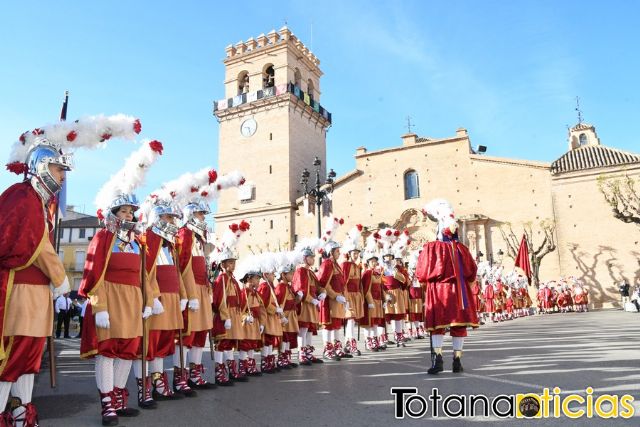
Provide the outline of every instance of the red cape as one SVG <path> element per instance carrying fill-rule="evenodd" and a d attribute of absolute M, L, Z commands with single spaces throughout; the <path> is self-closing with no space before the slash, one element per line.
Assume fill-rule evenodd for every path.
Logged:
<path fill-rule="evenodd" d="M 163 244 L 163 238 L 154 232 L 150 229 L 148 229 L 145 234 L 146 242 L 146 249 L 146 265 L 147 273 L 150 273 L 154 266 L 159 252 Z"/>
<path fill-rule="evenodd" d="M 101 229 L 93 237 L 88 247 L 87 252 L 82 280 L 78 292 L 81 297 L 89 297 L 95 287 L 104 276 L 115 238 L 115 234 L 105 229 Z"/>
<path fill-rule="evenodd" d="M 4 359 L 5 355 L 4 346 L 4 325 L 5 309 L 11 295 L 14 272 L 30 266 L 36 259 L 46 238 L 51 238 L 45 234 L 45 217 L 42 201 L 29 182 L 23 182 L 12 185 L 0 195 L 0 336 L 0 360 Z"/>
<path fill-rule="evenodd" d="M 192 254 L 193 241 L 194 237 L 194 232 L 187 228 L 187 226 L 184 226 L 179 229 L 178 234 L 177 242 L 179 258 L 179 265 L 181 272 L 185 270 L 190 262 L 191 262 Z"/>

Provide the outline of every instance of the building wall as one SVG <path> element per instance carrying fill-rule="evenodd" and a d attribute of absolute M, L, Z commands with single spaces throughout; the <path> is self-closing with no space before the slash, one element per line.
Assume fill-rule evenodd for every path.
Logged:
<path fill-rule="evenodd" d="M 617 304 L 620 300 L 618 285 L 625 280 L 632 284 L 640 281 L 640 236 L 637 226 L 624 223 L 614 218 L 611 209 L 598 189 L 597 180 L 598 176 L 616 177 L 628 174 L 636 179 L 640 178 L 640 165 L 626 169 L 620 167 L 568 173 L 552 179 L 554 207 L 557 219 L 558 251 L 562 275 L 573 275 L 588 282 L 593 303 L 606 307 Z"/>
<path fill-rule="evenodd" d="M 66 270 L 72 290 L 77 290 L 82 277 L 87 250 L 90 240 L 94 236 L 98 229 L 93 227 L 73 228 L 67 228 L 63 226 L 61 229 L 63 234 L 60 240 L 60 247 L 59 254 Z M 80 234 L 81 229 L 85 230 L 85 237 L 81 239 Z M 81 251 L 84 255 L 78 260 L 76 254 Z"/>
<path fill-rule="evenodd" d="M 524 223 L 533 222 L 534 236 L 539 236 L 537 224 L 542 220 L 553 218 L 549 165 L 545 163 L 493 158 L 470 153 L 471 144 L 467 132 L 461 129 L 454 138 L 414 143 L 406 143 L 401 147 L 369 153 L 362 150 L 356 156 L 356 167 L 362 174 L 337 185 L 333 194 L 333 210 L 335 215 L 344 218 L 347 224 L 360 223 L 375 230 L 380 222 L 393 225 L 400 220 L 404 212 L 419 211 L 431 199 L 441 197 L 447 199 L 453 206 L 458 217 L 463 218 L 477 215 L 488 218 L 480 223 L 469 222 L 461 234 L 474 253 L 482 252 L 487 258 L 491 253 L 493 260 L 497 259 L 498 249 L 507 254 L 507 249 L 499 228 L 510 222 L 519 239 L 522 234 Z M 418 173 L 420 194 L 418 198 L 405 200 L 404 185 L 404 173 L 412 169 Z M 413 225 L 412 235 L 418 240 L 434 239 L 435 227 L 418 213 L 418 223 Z M 541 277 L 559 275 L 558 259 L 551 254 L 544 259 L 541 268 Z M 315 235 L 315 217 L 299 216 L 297 231 L 299 235 Z M 513 260 L 505 256 L 503 263 L 509 269 L 513 264 Z M 338 237 L 342 238 L 348 229 L 338 231 Z"/>

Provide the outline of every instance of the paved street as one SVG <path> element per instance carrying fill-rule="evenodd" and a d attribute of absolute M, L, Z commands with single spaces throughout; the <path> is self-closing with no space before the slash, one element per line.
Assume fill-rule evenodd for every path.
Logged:
<path fill-rule="evenodd" d="M 419 424 L 434 421 L 456 426 L 480 422 L 500 423 L 504 425 L 603 425 L 639 425 L 640 419 L 587 419 L 505 420 L 494 417 L 467 419 L 431 418 L 431 406 L 423 419 L 394 420 L 392 386 L 417 387 L 423 396 L 428 396 L 436 386 L 443 397 L 452 394 L 486 394 L 490 399 L 500 394 L 542 393 L 543 388 L 561 387 L 561 395 L 576 393 L 584 395 L 587 387 L 594 387 L 593 395 L 612 394 L 634 396 L 635 413 L 640 415 L 640 314 L 614 310 L 529 317 L 498 324 L 488 324 L 472 334 L 465 344 L 464 374 L 451 373 L 451 351 L 449 338 L 445 339 L 445 371 L 436 377 L 427 375 L 429 339 L 410 342 L 405 349 L 393 349 L 380 353 L 366 353 L 355 359 L 289 370 L 273 375 L 266 375 L 232 387 L 200 392 L 197 398 L 173 402 L 161 402 L 156 410 L 146 411 L 137 418 L 120 420 L 120 425 L 135 426 L 186 425 L 307 426 Z M 100 425 L 98 398 L 93 373 L 93 363 L 78 359 L 79 340 L 58 340 L 61 353 L 59 358 L 58 389 L 49 389 L 47 372 L 43 372 L 37 380 L 35 402 L 38 406 L 42 426 L 87 426 Z M 136 395 L 134 383 L 129 380 L 132 401 Z M 204 359 L 210 368 L 211 361 L 207 352 Z M 573 403 L 571 409 L 579 409 L 580 405 Z"/>

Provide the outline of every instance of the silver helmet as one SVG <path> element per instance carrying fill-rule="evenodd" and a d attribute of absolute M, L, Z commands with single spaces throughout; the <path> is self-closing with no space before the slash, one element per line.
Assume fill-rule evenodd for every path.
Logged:
<path fill-rule="evenodd" d="M 140 206 L 139 202 L 135 194 L 123 194 L 118 195 L 108 206 L 108 210 L 104 216 L 104 222 L 107 229 L 118 234 L 124 240 L 131 230 L 137 233 L 141 232 L 138 226 L 136 217 L 134 216 L 132 221 L 121 220 L 116 214 L 121 206 L 131 206 L 134 212 L 138 210 Z"/>
<path fill-rule="evenodd" d="M 206 221 L 200 220 L 193 215 L 197 212 L 201 212 L 206 215 L 210 213 L 210 209 L 206 199 L 200 197 L 191 200 L 182 210 L 184 220 L 188 228 L 202 237 L 206 237 L 207 225 Z"/>
<path fill-rule="evenodd" d="M 159 202 L 150 210 L 149 219 L 152 225 L 152 229 L 156 234 L 173 243 L 175 242 L 175 236 L 178 231 L 178 227 L 162 218 L 162 216 L 167 215 L 178 219 L 182 217 L 180 210 L 176 204 L 169 202 Z"/>
<path fill-rule="evenodd" d="M 341 244 L 335 241 L 331 240 L 329 240 L 324 246 L 323 251 L 324 249 L 323 255 L 326 257 L 330 257 L 332 253 L 333 250 L 341 248 Z"/>
<path fill-rule="evenodd" d="M 73 168 L 72 155 L 62 153 L 60 145 L 54 143 L 43 137 L 37 137 L 27 153 L 27 174 L 32 177 L 32 183 L 37 192 L 45 199 L 49 199 L 60 191 L 61 186 L 52 175 L 49 169 L 50 164 L 61 166 L 66 171 L 71 171 Z"/>

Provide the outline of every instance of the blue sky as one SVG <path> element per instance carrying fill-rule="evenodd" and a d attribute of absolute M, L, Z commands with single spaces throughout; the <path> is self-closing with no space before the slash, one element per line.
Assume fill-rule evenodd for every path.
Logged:
<path fill-rule="evenodd" d="M 566 126 L 576 124 L 575 95 L 580 96 L 585 120 L 596 125 L 602 143 L 628 151 L 640 152 L 633 127 L 640 109 L 640 91 L 637 78 L 640 67 L 638 19 L 640 4 L 632 1 L 337 1 L 245 2 L 169 1 L 68 2 L 5 2 L 0 13 L 0 143 L 7 158 L 9 148 L 21 132 L 57 119 L 64 89 L 71 90 L 69 118 L 98 113 L 126 113 L 142 118 L 144 137 L 162 140 L 166 153 L 150 173 L 139 196 L 182 173 L 217 163 L 218 125 L 211 111 L 212 101 L 223 97 L 224 46 L 279 28 L 285 23 L 322 60 L 321 103 L 332 113 L 334 123 L 327 136 L 328 162 L 340 175 L 353 169 L 355 148 L 364 144 L 369 150 L 399 145 L 409 114 L 419 136 L 451 137 L 459 126 L 468 128 L 473 145 L 488 145 L 488 155 L 552 162 L 566 151 Z M 92 214 L 94 195 L 132 149 L 131 143 L 113 140 L 105 150 L 79 152 L 76 156 L 77 169 L 69 175 L 69 202 Z M 14 174 L 1 172 L 0 186 L 4 188 L 17 180 Z"/>

